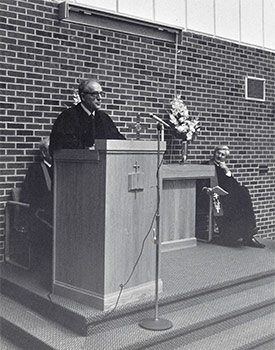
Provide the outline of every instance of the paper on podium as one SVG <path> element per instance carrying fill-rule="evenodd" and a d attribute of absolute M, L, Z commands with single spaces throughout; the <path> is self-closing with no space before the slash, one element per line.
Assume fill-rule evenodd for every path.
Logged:
<path fill-rule="evenodd" d="M 224 189 L 219 186 L 216 186 L 212 188 L 203 187 L 202 190 L 203 191 L 207 191 L 208 195 L 211 195 L 216 194 L 222 196 L 227 195 L 228 193 L 228 192 L 224 190 Z"/>
<path fill-rule="evenodd" d="M 224 190 L 224 189 L 219 186 L 214 186 L 216 187 L 210 188 L 210 189 L 212 193 L 215 193 L 221 196 L 227 195 L 228 193 L 228 192 Z"/>

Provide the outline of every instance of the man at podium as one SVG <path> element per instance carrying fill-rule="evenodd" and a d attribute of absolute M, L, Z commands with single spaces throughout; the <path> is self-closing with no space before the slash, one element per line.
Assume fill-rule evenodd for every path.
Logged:
<path fill-rule="evenodd" d="M 88 79 L 90 80 L 85 80 L 80 83 L 78 90 L 81 101 L 80 103 L 65 110 L 58 116 L 53 126 L 50 137 L 50 152 L 52 156 L 54 150 L 61 149 L 85 149 L 93 146 L 95 139 L 125 139 L 125 137 L 120 133 L 109 115 L 100 109 L 101 107 L 102 98 L 104 95 L 100 84 L 94 79 Z"/>

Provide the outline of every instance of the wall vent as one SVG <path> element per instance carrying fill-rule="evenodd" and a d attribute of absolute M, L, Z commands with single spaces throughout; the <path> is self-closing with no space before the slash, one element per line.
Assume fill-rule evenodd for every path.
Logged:
<path fill-rule="evenodd" d="M 172 42 L 176 42 L 181 43 L 182 39 L 182 28 L 173 27 L 144 20 L 135 19 L 128 16 L 105 11 L 101 11 L 91 7 L 84 6 L 73 4 L 66 1 L 59 4 L 59 20 L 67 21 L 109 30 L 153 38 L 154 39 Z"/>
<path fill-rule="evenodd" d="M 247 76 L 245 80 L 245 99 L 249 100 L 264 101 L 265 101 L 265 79 L 258 78 Z"/>

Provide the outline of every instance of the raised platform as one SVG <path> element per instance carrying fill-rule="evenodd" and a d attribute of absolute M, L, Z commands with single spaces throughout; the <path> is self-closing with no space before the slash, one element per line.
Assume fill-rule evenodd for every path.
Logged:
<path fill-rule="evenodd" d="M 5 336 L 11 336 L 16 340 L 16 334 L 22 335 L 23 330 L 28 344 L 43 344 L 52 349 L 142 349 L 176 349 L 182 344 L 188 349 L 195 349 L 196 342 L 199 350 L 204 349 L 202 344 L 204 337 L 216 344 L 218 334 L 227 338 L 244 344 L 244 340 L 241 335 L 237 336 L 238 331 L 247 335 L 246 343 L 259 346 L 272 340 L 275 332 L 272 320 L 274 316 L 274 262 L 275 242 L 266 240 L 266 249 L 243 247 L 231 248 L 202 243 L 193 248 L 167 252 L 161 254 L 161 276 L 163 283 L 163 292 L 159 297 L 160 317 L 165 317 L 173 322 L 173 328 L 163 332 L 146 331 L 138 326 L 138 322 L 144 318 L 153 317 L 154 311 L 154 302 L 152 298 L 143 299 L 136 303 L 121 308 L 119 304 L 113 313 L 100 311 L 50 294 L 47 284 L 47 266 L 36 272 L 23 271 L 7 264 L 1 266 L 1 287 L 3 295 L 2 328 Z M 248 335 L 253 324 L 259 326 L 262 331 Z M 233 334 L 233 328 L 239 326 L 238 330 Z M 58 342 L 62 342 L 63 346 L 59 347 Z"/>

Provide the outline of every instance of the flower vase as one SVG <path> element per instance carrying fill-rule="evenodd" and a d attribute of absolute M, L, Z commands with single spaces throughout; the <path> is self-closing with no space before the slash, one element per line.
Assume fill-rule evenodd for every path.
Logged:
<path fill-rule="evenodd" d="M 182 141 L 181 150 L 181 158 L 180 163 L 184 164 L 187 160 L 188 156 L 188 142 L 186 141 Z"/>

